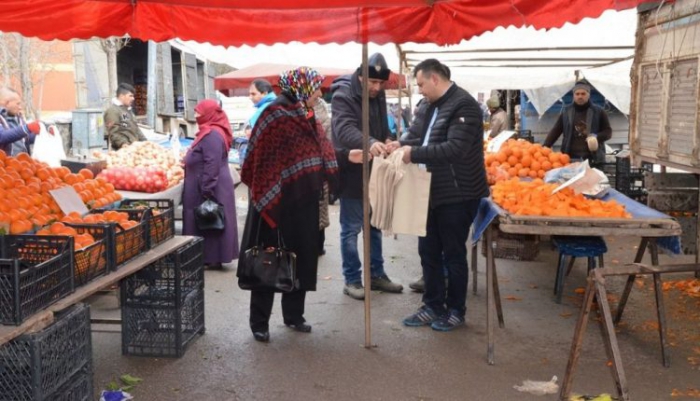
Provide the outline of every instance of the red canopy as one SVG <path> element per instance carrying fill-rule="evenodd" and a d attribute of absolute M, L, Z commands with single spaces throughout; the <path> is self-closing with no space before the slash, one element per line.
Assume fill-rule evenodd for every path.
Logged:
<path fill-rule="evenodd" d="M 65 40 L 77 38 L 120 36 L 126 35 L 144 40 L 163 41 L 174 38 L 224 45 L 287 43 L 291 41 L 328 43 L 373 42 L 380 44 L 410 42 L 444 44 L 452 44 L 501 26 L 520 26 L 531 25 L 537 28 L 556 28 L 567 22 L 575 23 L 586 17 L 596 17 L 608 9 L 627 9 L 652 0 L 381 0 L 87 0 L 3 0 L 0 15 L 0 31 L 21 33 L 25 36 Z"/>
<path fill-rule="evenodd" d="M 214 79 L 215 88 L 227 96 L 247 96 L 253 80 L 259 78 L 263 78 L 270 82 L 277 93 L 279 93 L 278 80 L 281 72 L 299 67 L 296 65 L 292 65 L 265 63 L 260 63 L 219 76 Z M 324 92 L 329 90 L 333 80 L 342 75 L 352 74 L 355 70 L 353 69 L 344 69 L 320 67 L 313 67 L 317 70 L 325 77 L 322 87 Z M 390 78 L 385 87 L 387 89 L 398 89 L 399 75 L 392 72 Z M 401 87 L 406 88 L 405 78 Z"/>

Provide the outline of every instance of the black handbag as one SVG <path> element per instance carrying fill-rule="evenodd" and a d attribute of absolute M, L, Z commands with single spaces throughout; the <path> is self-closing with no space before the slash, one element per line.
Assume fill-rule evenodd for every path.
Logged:
<path fill-rule="evenodd" d="M 212 200 L 208 199 L 194 209 L 194 213 L 196 226 L 200 230 L 223 230 L 225 226 L 225 222 L 224 207 Z"/>
<path fill-rule="evenodd" d="M 246 250 L 239 260 L 237 272 L 239 287 L 244 290 L 288 293 L 299 287 L 297 276 L 296 254 L 286 249 L 278 229 L 277 231 L 278 243 L 276 247 L 263 245 L 259 242 L 260 226 L 259 221 L 256 239 L 256 245 Z"/>

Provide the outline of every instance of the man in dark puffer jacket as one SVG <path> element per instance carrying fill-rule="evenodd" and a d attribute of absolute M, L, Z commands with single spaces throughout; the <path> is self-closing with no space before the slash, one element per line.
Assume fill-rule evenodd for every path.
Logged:
<path fill-rule="evenodd" d="M 411 130 L 412 135 L 399 143 L 393 142 L 387 148 L 392 151 L 402 146 L 404 162 L 422 164 L 431 172 L 430 204 L 425 237 L 419 238 L 419 253 L 425 281 L 424 305 L 414 314 L 403 320 L 405 326 L 419 326 L 430 325 L 436 331 L 448 331 L 465 324 L 468 275 L 466 243 L 470 227 L 477 212 L 480 199 L 489 195 L 484 164 L 483 147 L 483 128 L 480 108 L 476 100 L 467 92 L 449 80 L 449 69 L 435 59 L 426 59 L 414 68 L 414 73 L 420 93 L 426 98 L 429 104 L 420 130 Z M 448 271 L 447 290 L 443 268 L 443 262 Z"/>

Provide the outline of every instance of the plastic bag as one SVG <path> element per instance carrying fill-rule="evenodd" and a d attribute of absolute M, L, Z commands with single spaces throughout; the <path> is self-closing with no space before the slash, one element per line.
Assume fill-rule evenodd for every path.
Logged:
<path fill-rule="evenodd" d="M 43 123 L 40 123 L 40 134 L 36 136 L 32 152 L 32 156 L 34 159 L 45 163 L 52 167 L 61 167 L 61 160 L 66 158 L 63 142 L 63 139 L 57 127 L 51 125 L 48 129 Z M 53 135 L 49 134 L 49 129 L 53 131 Z"/>
<path fill-rule="evenodd" d="M 539 381 L 524 380 L 522 385 L 514 385 L 513 388 L 520 392 L 524 392 L 529 393 L 535 395 L 540 395 L 555 394 L 559 392 L 559 385 L 555 382 L 557 382 L 557 376 L 553 376 L 551 380 L 547 382 Z"/>

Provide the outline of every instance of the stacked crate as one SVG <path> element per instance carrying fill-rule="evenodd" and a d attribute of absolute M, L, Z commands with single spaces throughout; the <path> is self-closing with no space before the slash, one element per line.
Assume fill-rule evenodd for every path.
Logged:
<path fill-rule="evenodd" d="M 37 333 L 25 334 L 0 347 L 0 401 L 87 401 L 93 399 L 92 356 L 89 306 L 78 304 L 56 315 L 56 321 L 48 327 Z"/>
<path fill-rule="evenodd" d="M 203 334 L 205 330 L 204 319 L 204 285 L 203 240 L 196 237 L 186 245 L 176 250 L 122 281 L 120 291 L 122 315 L 122 354 L 127 355 L 162 357 L 180 357 L 198 334 Z"/>
<path fill-rule="evenodd" d="M 614 187 L 617 191 L 641 203 L 646 203 L 647 196 L 648 192 L 644 184 L 644 173 L 652 171 L 653 165 L 648 163 L 642 163 L 640 168 L 632 167 L 630 160 L 630 154 L 628 150 L 619 152 L 616 156 L 615 183 Z"/>

